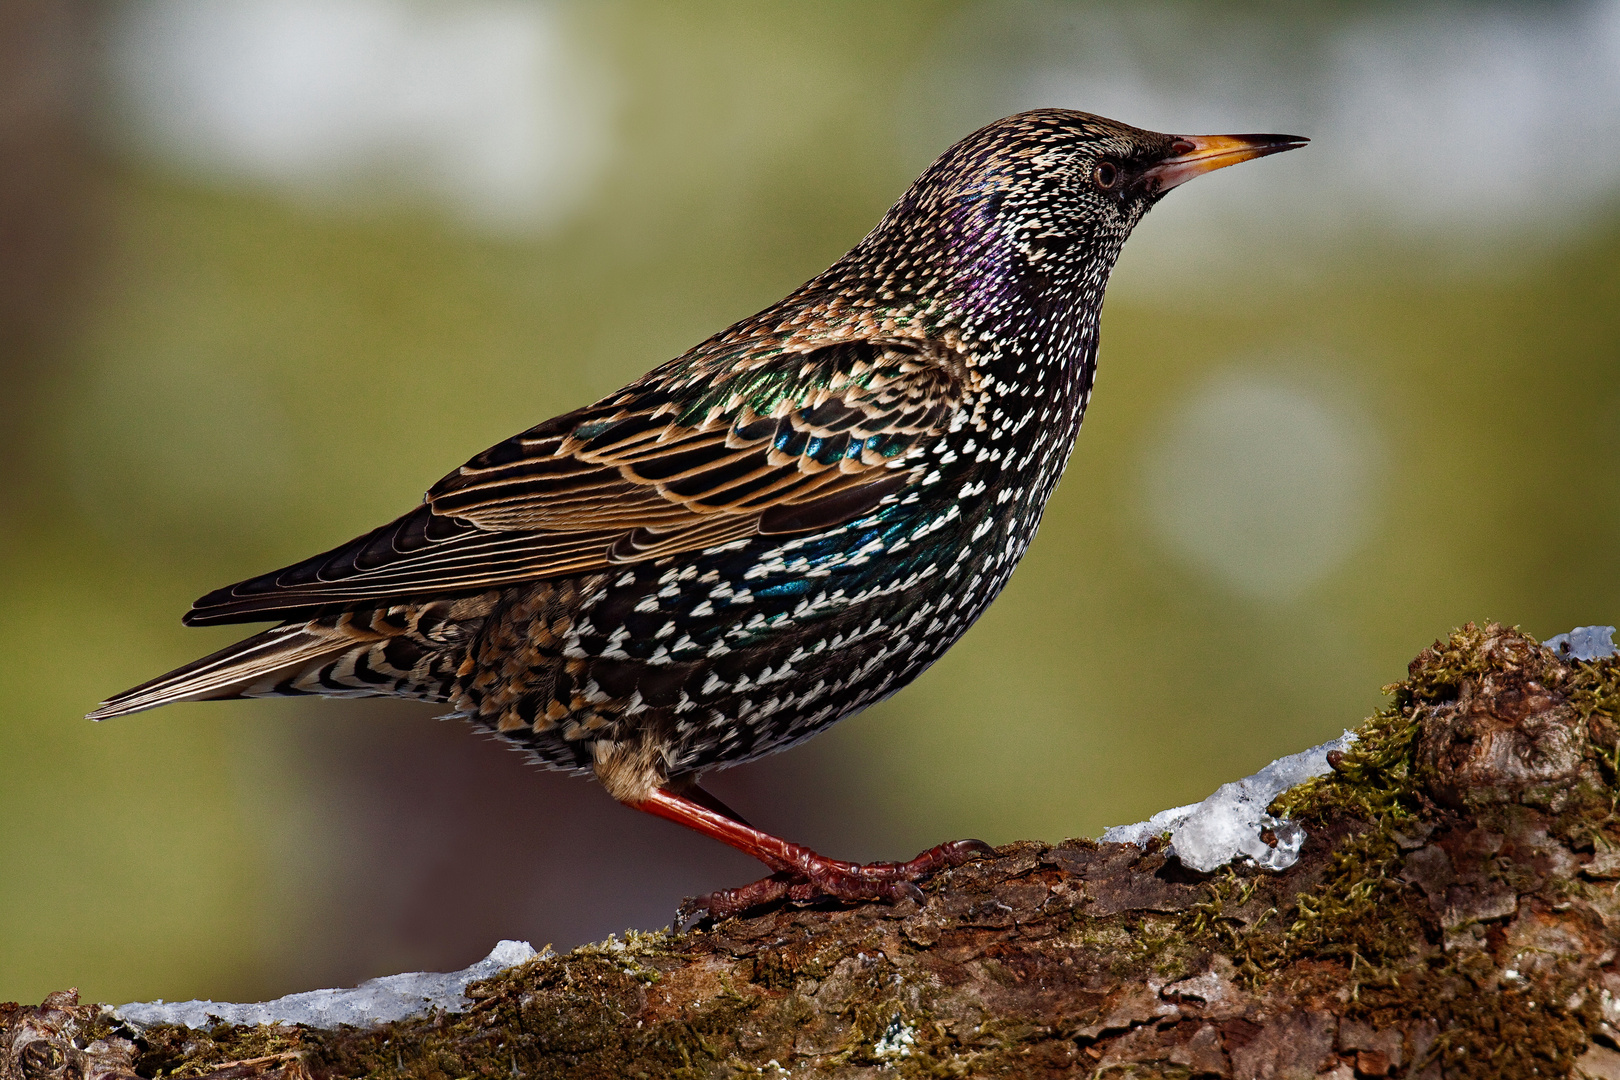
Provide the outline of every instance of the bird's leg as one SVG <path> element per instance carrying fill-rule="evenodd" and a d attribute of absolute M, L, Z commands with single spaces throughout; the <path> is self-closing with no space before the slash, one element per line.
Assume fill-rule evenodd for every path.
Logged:
<path fill-rule="evenodd" d="M 686 826 L 755 857 L 776 871 L 769 877 L 740 888 L 723 890 L 682 905 L 681 922 L 703 914 L 719 919 L 759 905 L 785 899 L 806 901 L 829 897 L 838 899 L 896 901 L 907 896 L 921 901 L 922 895 L 915 883 L 944 868 L 962 864 L 976 854 L 990 851 L 989 846 L 978 840 L 963 840 L 939 845 L 906 862 L 852 863 L 833 859 L 750 826 L 705 791 L 695 799 L 691 787 L 685 794 L 657 787 L 645 800 L 630 804 L 635 808 Z"/>
<path fill-rule="evenodd" d="M 692 779 L 678 784 L 672 782 L 668 790 L 677 796 L 709 810 L 717 813 L 744 827 L 752 828 L 751 824 L 741 815 L 710 792 L 700 786 Z"/>

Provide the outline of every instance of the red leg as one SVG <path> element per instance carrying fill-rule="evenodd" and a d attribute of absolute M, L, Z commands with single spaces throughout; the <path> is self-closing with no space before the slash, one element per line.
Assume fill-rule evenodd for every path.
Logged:
<path fill-rule="evenodd" d="M 746 827 L 750 826 L 749 822 L 741 815 L 711 793 L 699 786 L 694 782 L 689 782 L 679 789 L 679 797 L 716 813 Z"/>
<path fill-rule="evenodd" d="M 748 825 L 711 796 L 702 802 L 666 789 L 655 789 L 646 800 L 630 806 L 688 827 L 757 858 L 776 872 L 770 877 L 737 889 L 723 890 L 681 906 L 681 921 L 703 916 L 722 918 L 756 906 L 784 899 L 805 901 L 828 897 L 849 900 L 896 901 L 907 896 L 922 900 L 921 892 L 914 883 L 946 867 L 960 865 L 974 855 L 992 850 L 980 840 L 965 840 L 939 845 L 904 863 L 885 862 L 858 864 L 831 859 Z"/>

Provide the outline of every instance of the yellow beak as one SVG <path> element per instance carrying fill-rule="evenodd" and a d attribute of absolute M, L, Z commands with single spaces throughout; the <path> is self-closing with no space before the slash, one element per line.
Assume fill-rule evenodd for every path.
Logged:
<path fill-rule="evenodd" d="M 1296 136 L 1272 134 L 1241 134 L 1243 135 L 1187 136 L 1177 137 L 1172 147 L 1173 156 L 1167 158 L 1143 172 L 1142 178 L 1153 190 L 1164 192 L 1199 175 L 1255 158 L 1295 149 L 1308 143 L 1308 139 Z"/>

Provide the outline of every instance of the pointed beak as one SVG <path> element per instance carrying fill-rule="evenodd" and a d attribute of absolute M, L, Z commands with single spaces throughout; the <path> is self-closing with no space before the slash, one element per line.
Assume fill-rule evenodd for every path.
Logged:
<path fill-rule="evenodd" d="M 1310 141 L 1302 137 L 1273 134 L 1243 134 L 1195 137 L 1189 136 L 1177 137 L 1171 148 L 1171 155 L 1141 173 L 1142 179 L 1153 191 L 1162 193 L 1202 174 L 1252 159 L 1295 149 Z"/>

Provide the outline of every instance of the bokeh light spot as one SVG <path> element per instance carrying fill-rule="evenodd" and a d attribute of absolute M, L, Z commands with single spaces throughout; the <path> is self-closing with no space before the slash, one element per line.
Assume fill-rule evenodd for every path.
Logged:
<path fill-rule="evenodd" d="M 1239 592 L 1261 600 L 1289 600 L 1338 567 L 1368 532 L 1374 444 L 1363 424 L 1338 403 L 1314 393 L 1257 376 L 1243 375 L 1211 381 L 1178 407 L 1147 459 L 1144 489 L 1150 519 L 1161 540 L 1173 553 Z"/>
<path fill-rule="evenodd" d="M 126 5 L 110 36 L 110 72 L 129 122 L 126 128 L 149 154 L 203 175 L 266 186 L 304 202 L 366 206 L 401 200 L 437 203 L 472 224 L 496 231 L 521 231 L 555 223 L 581 203 L 608 155 L 609 85 L 549 4 L 486 0 L 410 4 L 396 0 L 229 0 L 202 4 L 179 0 L 144 0 Z"/>

